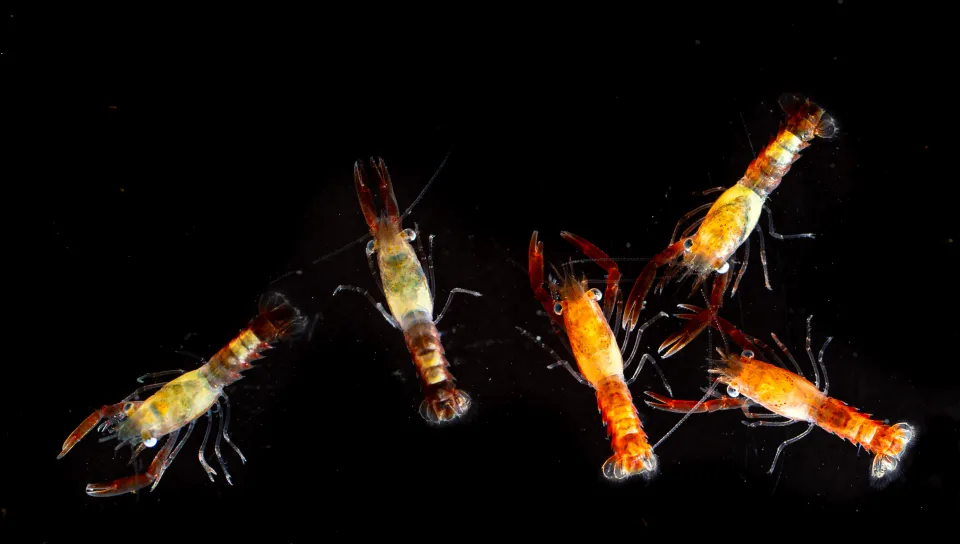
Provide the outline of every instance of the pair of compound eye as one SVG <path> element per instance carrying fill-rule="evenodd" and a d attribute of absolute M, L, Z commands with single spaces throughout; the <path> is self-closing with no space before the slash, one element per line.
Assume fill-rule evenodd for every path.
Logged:
<path fill-rule="evenodd" d="M 594 301 L 600 301 L 602 298 L 602 294 L 597 288 L 592 288 L 587 292 L 587 296 Z M 556 302 L 553 308 L 553 310 L 557 315 L 561 315 L 563 310 L 563 306 L 561 302 Z"/>
<path fill-rule="evenodd" d="M 739 396 L 739 389 L 732 385 L 728 385 L 726 392 L 727 392 L 728 396 L 735 398 Z M 755 355 L 753 351 L 749 350 L 744 350 L 741 355 L 742 357 L 750 359 L 754 358 Z"/>
<path fill-rule="evenodd" d="M 405 241 L 410 242 L 416 240 L 417 234 L 415 230 L 408 228 L 401 231 L 401 236 Z M 371 255 L 375 253 L 377 249 L 375 240 L 371 240 L 367 243 L 366 250 L 367 255 Z"/>
<path fill-rule="evenodd" d="M 683 243 L 683 247 L 684 251 L 688 253 L 692 251 L 693 243 L 693 238 L 687 238 Z M 715 271 L 719 274 L 725 274 L 730 268 L 729 262 L 725 262 Z"/>

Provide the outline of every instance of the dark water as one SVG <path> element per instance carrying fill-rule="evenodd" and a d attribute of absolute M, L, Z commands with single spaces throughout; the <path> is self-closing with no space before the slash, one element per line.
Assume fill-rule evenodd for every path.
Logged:
<path fill-rule="evenodd" d="M 6 21 L 3 67 L 12 139 L 9 216 L 31 210 L 12 245 L 29 257 L 13 259 L 30 288 L 13 287 L 17 307 L 8 342 L 29 348 L 12 360 L 0 482 L 1 526 L 18 541 L 45 541 L 69 534 L 109 538 L 177 538 L 184 521 L 214 537 L 258 528 L 280 541 L 364 536 L 510 534 L 521 527 L 534 534 L 629 536 L 659 526 L 681 536 L 690 525 L 773 524 L 816 531 L 824 518 L 873 527 L 891 517 L 928 525 L 957 510 L 959 445 L 953 267 L 957 232 L 947 188 L 955 183 L 936 166 L 952 144 L 934 136 L 935 117 L 942 115 L 935 46 L 923 37 L 896 44 L 882 37 L 862 7 L 826 3 L 777 30 L 745 24 L 739 31 L 698 23 L 589 31 L 513 28 L 459 41 L 464 26 L 394 27 L 391 40 L 363 20 L 318 13 L 169 13 L 129 10 L 61 16 L 15 11 Z M 532 295 L 526 273 L 526 244 L 537 229 L 552 263 L 580 257 L 558 232 L 576 232 L 617 258 L 645 258 L 664 248 L 679 217 L 708 199 L 691 193 L 735 182 L 784 117 L 775 100 L 786 90 L 807 94 L 838 118 L 840 137 L 812 143 L 770 199 L 778 232 L 816 232 L 816 240 L 766 240 L 772 291 L 765 290 L 756 240 L 743 284 L 720 314 L 757 337 L 775 333 L 802 356 L 805 318 L 813 314 L 815 348 L 833 335 L 826 357 L 832 395 L 882 419 L 915 423 L 921 433 L 899 479 L 880 492 L 869 486 L 870 455 L 819 429 L 785 451 L 773 476 L 765 474 L 777 445 L 803 427 L 747 429 L 737 411 L 691 417 L 658 451 L 662 469 L 655 481 L 610 485 L 599 472 L 610 451 L 592 393 L 561 370 L 546 370 L 551 356 L 515 332 L 521 325 L 567 357 Z M 195 456 L 201 437 L 195 434 L 153 492 L 97 500 L 84 495 L 85 484 L 132 474 L 126 456 L 90 435 L 62 460 L 54 461 L 62 441 L 91 410 L 124 397 L 143 373 L 198 365 L 175 349 L 209 357 L 253 317 L 259 294 L 277 288 L 318 322 L 310 341 L 279 348 L 231 388 L 231 435 L 249 460 L 245 465 L 225 446 L 234 485 L 208 482 Z M 401 209 L 415 199 L 448 151 L 451 158 L 405 224 L 436 235 L 438 307 L 453 286 L 481 291 L 483 298 L 457 297 L 440 325 L 452 371 L 476 403 L 466 423 L 431 429 L 418 417 L 419 384 L 402 339 L 360 295 L 330 295 L 341 282 L 376 290 L 359 244 L 314 266 L 309 263 L 365 233 L 351 177 L 353 161 L 377 154 L 387 160 Z M 662 366 L 678 397 L 699 398 L 710 340 L 705 334 Z M 680 418 L 640 404 L 643 390 L 663 391 L 656 374 L 645 370 L 632 388 L 647 432 L 655 441 Z M 647 330 L 640 349 L 650 352 L 681 323 L 671 318 Z M 686 286 L 650 298 L 648 316 L 686 300 Z M 628 290 L 644 263 L 625 259 L 620 266 Z M 578 270 L 601 281 L 603 269 L 586 262 Z"/>

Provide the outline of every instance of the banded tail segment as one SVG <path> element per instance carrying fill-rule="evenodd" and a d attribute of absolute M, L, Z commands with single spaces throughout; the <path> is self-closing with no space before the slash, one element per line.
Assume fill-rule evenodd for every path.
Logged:
<path fill-rule="evenodd" d="M 880 421 L 871 419 L 869 414 L 864 414 L 836 399 L 828 397 L 817 409 L 815 420 L 820 427 L 829 432 L 860 446 L 869 453 L 875 454 L 871 469 L 871 476 L 876 480 L 896 471 L 903 456 L 913 440 L 916 431 L 911 425 L 902 422 L 892 425 L 887 425 Z"/>
<path fill-rule="evenodd" d="M 596 387 L 598 405 L 611 442 L 614 453 L 604 464 L 602 470 L 605 477 L 614 480 L 621 480 L 637 474 L 650 478 L 657 472 L 658 461 L 648 441 L 628 387 L 620 376 L 611 376 L 600 380 Z"/>
<path fill-rule="evenodd" d="M 425 393 L 425 398 L 420 407 L 420 414 L 427 421 L 433 423 L 444 423 L 465 415 L 469 409 L 472 401 L 469 395 L 455 386 L 456 380 L 449 370 L 449 364 L 445 357 L 438 330 L 433 322 L 428 320 L 421 320 L 413 324 L 404 331 L 406 343 L 422 381 Z"/>
<path fill-rule="evenodd" d="M 270 293 L 261 297 L 258 316 L 251 320 L 247 327 L 223 348 L 217 352 L 203 368 L 202 372 L 212 387 L 222 387 L 233 383 L 242 378 L 241 373 L 251 367 L 251 362 L 262 358 L 261 352 L 270 348 L 272 344 L 278 341 L 292 338 L 305 330 L 308 320 L 280 293 Z"/>
<path fill-rule="evenodd" d="M 800 158 L 799 152 L 809 146 L 814 137 L 830 138 L 836 135 L 837 127 L 835 119 L 815 103 L 796 94 L 783 94 L 779 100 L 780 106 L 788 115 L 786 122 L 782 123 L 778 132 L 751 163 L 744 176 L 738 183 L 753 190 L 764 199 L 776 189 L 794 162 Z"/>

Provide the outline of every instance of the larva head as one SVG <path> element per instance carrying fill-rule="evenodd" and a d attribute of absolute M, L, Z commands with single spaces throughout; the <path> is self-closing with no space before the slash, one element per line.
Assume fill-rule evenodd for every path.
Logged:
<path fill-rule="evenodd" d="M 589 287 L 586 276 L 578 280 L 572 270 L 567 270 L 562 275 L 559 284 L 554 288 L 559 297 L 553 308 L 555 314 L 563 316 L 564 322 L 578 321 L 591 318 L 599 309 L 598 303 L 602 298 L 602 293 L 597 289 Z"/>
<path fill-rule="evenodd" d="M 874 436 L 871 442 L 871 447 L 876 453 L 871 466 L 871 478 L 875 485 L 882 487 L 887 484 L 898 471 L 906 453 L 913 444 L 916 437 L 916 428 L 906 422 L 901 422 L 894 425 L 881 427 Z"/>
<path fill-rule="evenodd" d="M 152 448 L 156 445 L 158 437 L 153 436 L 150 430 L 150 425 L 146 424 L 156 419 L 154 412 L 143 405 L 135 409 L 133 403 L 127 403 L 124 409 L 128 417 L 121 422 L 117 428 L 118 449 L 121 445 L 129 445 L 133 447 L 138 447 L 141 443 L 146 447 Z"/>
<path fill-rule="evenodd" d="M 753 381 L 749 378 L 758 365 L 763 363 L 755 359 L 755 354 L 749 350 L 745 350 L 740 353 L 728 353 L 719 347 L 715 349 L 720 355 L 721 359 L 710 359 L 716 364 L 707 372 L 717 375 L 717 379 L 723 384 L 727 385 L 726 392 L 731 397 L 737 397 L 741 395 L 751 397 L 754 393 L 752 385 Z"/>
<path fill-rule="evenodd" d="M 717 239 L 710 230 L 702 230 L 683 240 L 683 252 L 678 260 L 666 272 L 667 277 L 671 278 L 677 275 L 682 268 L 684 272 L 678 281 L 682 281 L 691 276 L 694 276 L 693 290 L 699 288 L 713 272 L 725 274 L 729 269 L 728 261 L 730 254 L 729 248 L 724 246 L 731 245 L 722 239 Z"/>

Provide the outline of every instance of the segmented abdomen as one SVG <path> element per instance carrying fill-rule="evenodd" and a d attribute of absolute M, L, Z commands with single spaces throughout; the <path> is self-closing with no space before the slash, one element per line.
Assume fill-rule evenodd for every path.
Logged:
<path fill-rule="evenodd" d="M 652 472 L 656 470 L 657 462 L 642 426 L 639 416 L 628 388 L 621 376 L 613 375 L 598 381 L 596 392 L 599 408 L 609 436 L 614 454 L 604 465 L 604 474 L 609 478 L 620 479 L 639 472 Z"/>
<path fill-rule="evenodd" d="M 449 365 L 444 354 L 444 349 L 440 341 L 439 334 L 434 323 L 426 318 L 426 314 L 419 314 L 404 331 L 405 340 L 424 387 L 424 400 L 420 407 L 421 416 L 426 420 L 433 423 L 441 423 L 454 420 L 468 412 L 472 402 L 470 395 L 455 387 L 455 379 L 448 369 Z"/>
<path fill-rule="evenodd" d="M 808 101 L 789 115 L 785 123 L 781 125 L 778 132 L 751 163 L 744 176 L 739 182 L 743 186 L 750 188 L 764 198 L 775 190 L 782 178 L 789 170 L 791 166 L 799 157 L 799 152 L 809 146 L 809 142 L 817 135 L 818 123 L 824 114 L 823 110 L 815 104 Z"/>
<path fill-rule="evenodd" d="M 888 441 L 884 439 L 888 426 L 879 421 L 870 419 L 870 414 L 865 414 L 839 400 L 828 397 L 818 407 L 813 410 L 814 421 L 823 429 L 862 447 L 869 453 L 874 453 L 879 449 L 883 449 Z"/>
<path fill-rule="evenodd" d="M 444 354 L 444 349 L 440 341 L 439 333 L 434 323 L 424 319 L 413 323 L 404 333 L 405 340 L 424 386 L 431 387 L 446 381 L 453 381 L 454 377 L 448 370 L 448 363 Z"/>
<path fill-rule="evenodd" d="M 248 327 L 213 356 L 208 363 L 201 368 L 201 372 L 213 387 L 222 387 L 233 383 L 242 378 L 241 373 L 251 367 L 250 362 L 261 358 L 260 352 L 269 348 L 269 344 L 263 341 L 253 332 L 252 327 Z"/>

